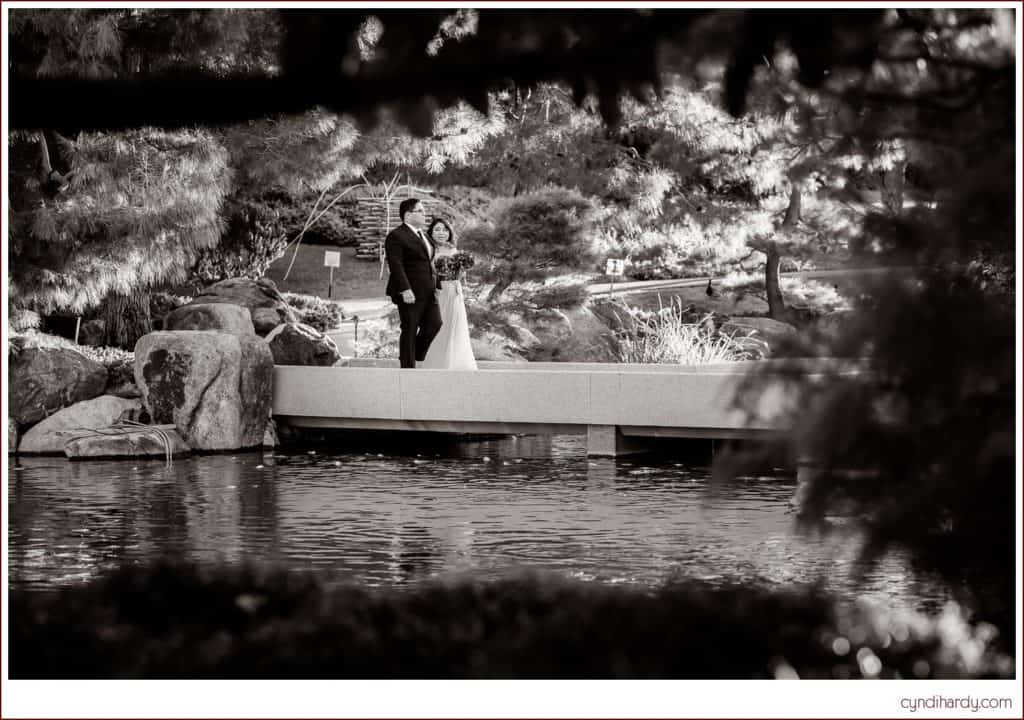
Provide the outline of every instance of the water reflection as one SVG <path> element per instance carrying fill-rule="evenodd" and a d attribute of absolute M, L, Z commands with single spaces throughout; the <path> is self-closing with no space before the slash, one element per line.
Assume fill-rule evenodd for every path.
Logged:
<path fill-rule="evenodd" d="M 618 460 L 586 458 L 582 437 L 544 436 L 459 441 L 441 436 L 335 438 L 308 451 L 205 456 L 176 461 L 169 471 L 161 461 L 69 463 L 58 459 L 22 458 L 10 467 L 9 517 L 10 581 L 13 585 L 50 587 L 79 582 L 120 563 L 148 562 L 158 558 L 184 559 L 199 563 L 270 564 L 328 570 L 340 581 L 354 580 L 373 585 L 404 585 L 425 579 L 463 575 L 493 577 L 529 568 L 598 582 L 656 584 L 679 576 L 780 586 L 817 582 L 842 595 L 866 594 L 887 604 L 933 609 L 949 597 L 938 583 L 911 574 L 904 560 L 894 556 L 859 580 L 856 554 L 859 539 L 850 532 L 824 539 L 796 535 L 789 503 L 795 487 L 792 478 L 743 478 L 709 494 L 707 468 L 685 464 L 672 457 Z"/>

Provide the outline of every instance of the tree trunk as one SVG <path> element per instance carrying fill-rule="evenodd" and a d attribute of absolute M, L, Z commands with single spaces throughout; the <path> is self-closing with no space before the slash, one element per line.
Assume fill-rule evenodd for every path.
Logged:
<path fill-rule="evenodd" d="M 775 243 L 770 243 L 766 251 L 767 258 L 765 269 L 765 280 L 766 294 L 769 310 L 769 317 L 775 320 L 786 321 L 789 314 L 780 288 L 779 271 L 781 257 Z"/>
<path fill-rule="evenodd" d="M 800 222 L 801 216 L 801 190 L 799 184 L 794 182 L 791 187 L 791 192 L 788 207 L 782 225 L 783 229 L 787 229 L 795 226 Z"/>
<path fill-rule="evenodd" d="M 70 169 L 70 162 L 68 158 L 67 140 L 54 131 L 48 130 L 39 132 L 37 137 L 40 151 L 39 168 L 40 183 L 44 193 L 52 198 L 67 188 L 67 181 L 66 176 Z"/>
<path fill-rule="evenodd" d="M 500 278 L 492 288 L 488 294 L 487 301 L 492 303 L 496 301 L 511 284 L 511 280 L 507 278 Z"/>
<path fill-rule="evenodd" d="M 900 215 L 903 209 L 906 162 L 898 162 L 889 170 L 881 172 L 881 195 L 883 204 L 888 212 L 893 215 Z"/>
<path fill-rule="evenodd" d="M 112 294 L 105 299 L 102 312 L 105 323 L 105 341 L 107 345 L 129 350 L 133 349 L 138 339 L 152 331 L 152 323 L 150 313 L 150 293 L 140 291 L 130 295 Z"/>
<path fill-rule="evenodd" d="M 765 269 L 765 286 L 770 318 L 787 323 L 790 319 L 790 312 L 785 303 L 781 290 L 779 276 L 781 256 L 776 242 L 770 242 L 765 250 L 767 257 Z M 780 231 L 787 232 L 800 221 L 801 209 L 801 190 L 799 184 L 794 182 L 791 187 L 790 199 Z"/>

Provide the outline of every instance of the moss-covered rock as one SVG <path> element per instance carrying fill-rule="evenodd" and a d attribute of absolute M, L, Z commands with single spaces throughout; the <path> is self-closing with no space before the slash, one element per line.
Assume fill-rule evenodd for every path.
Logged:
<path fill-rule="evenodd" d="M 200 331 L 154 332 L 140 339 L 135 348 L 135 378 L 154 423 L 174 425 L 193 449 L 212 450 L 236 449 L 259 446 L 262 441 L 272 399 L 273 356 L 266 341 L 253 335 Z"/>

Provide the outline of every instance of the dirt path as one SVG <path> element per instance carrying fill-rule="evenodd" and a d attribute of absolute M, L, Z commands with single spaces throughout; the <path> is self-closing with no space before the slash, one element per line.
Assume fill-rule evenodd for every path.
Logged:
<path fill-rule="evenodd" d="M 698 278 L 672 279 L 647 281 L 633 281 L 618 283 L 593 283 L 588 286 L 588 292 L 593 296 L 609 295 L 613 292 L 616 296 L 638 293 L 643 293 L 665 289 L 699 287 L 705 287 L 710 279 L 713 283 L 721 278 L 706 276 Z M 779 274 L 783 278 L 824 279 L 843 279 L 866 275 L 877 275 L 894 272 L 906 272 L 909 268 L 894 267 L 890 268 L 855 268 L 832 270 L 816 270 L 784 272 Z"/>

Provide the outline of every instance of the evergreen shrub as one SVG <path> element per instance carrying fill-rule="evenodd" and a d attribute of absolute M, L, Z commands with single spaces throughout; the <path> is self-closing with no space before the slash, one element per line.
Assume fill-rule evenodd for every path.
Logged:
<path fill-rule="evenodd" d="M 352 246 L 358 243 L 355 230 L 352 226 L 350 203 L 340 201 L 320 215 L 332 198 L 329 192 L 317 207 L 316 202 L 319 194 L 306 196 L 294 201 L 278 201 L 271 205 L 278 214 L 277 224 L 289 243 L 295 240 L 311 216 L 318 219 L 304 232 L 302 242 L 321 245 L 339 246 Z"/>
<path fill-rule="evenodd" d="M 495 283 L 489 298 L 496 299 L 511 283 L 545 279 L 553 275 L 592 267 L 597 258 L 593 232 L 595 215 L 593 203 L 577 191 L 563 188 L 548 188 L 512 198 L 497 200 L 492 208 L 492 223 L 472 227 L 463 234 L 460 246 L 481 259 L 474 272 L 482 281 Z"/>
<path fill-rule="evenodd" d="M 340 305 L 334 302 L 315 296 L 289 292 L 281 293 L 289 305 L 295 310 L 300 322 L 310 326 L 321 332 L 336 329 L 344 318 L 344 314 Z"/>
<path fill-rule="evenodd" d="M 207 284 L 234 277 L 260 278 L 265 274 L 271 263 L 283 254 L 287 246 L 287 235 L 281 223 L 281 213 L 277 208 L 261 200 L 235 197 L 225 203 L 226 228 L 217 247 L 200 252 L 193 270 L 193 281 L 198 284 Z"/>

